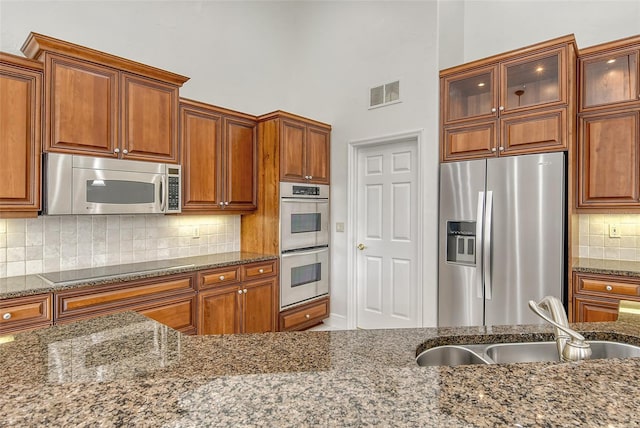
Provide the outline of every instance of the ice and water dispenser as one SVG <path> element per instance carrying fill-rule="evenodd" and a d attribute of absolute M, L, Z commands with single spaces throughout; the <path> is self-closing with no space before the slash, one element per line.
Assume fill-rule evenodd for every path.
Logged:
<path fill-rule="evenodd" d="M 476 221 L 447 221 L 447 262 L 469 265 L 476 265 L 475 247 L 476 241 Z"/>

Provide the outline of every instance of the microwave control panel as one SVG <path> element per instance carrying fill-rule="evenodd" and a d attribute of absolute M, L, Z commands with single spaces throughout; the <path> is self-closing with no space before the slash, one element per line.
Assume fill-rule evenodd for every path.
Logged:
<path fill-rule="evenodd" d="M 180 188 L 179 177 L 175 176 L 168 176 L 168 212 L 175 211 L 180 211 Z"/>

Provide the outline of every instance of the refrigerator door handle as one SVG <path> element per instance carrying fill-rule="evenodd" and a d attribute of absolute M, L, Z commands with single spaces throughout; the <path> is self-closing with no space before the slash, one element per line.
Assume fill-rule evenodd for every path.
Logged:
<path fill-rule="evenodd" d="M 483 266 L 482 262 L 483 258 L 483 252 L 482 248 L 483 242 L 484 207 L 485 205 L 485 192 L 481 191 L 478 194 L 478 200 L 476 222 L 476 246 L 475 250 L 476 258 L 476 282 L 477 298 L 482 299 L 484 296 L 483 291 L 484 286 L 483 275 Z"/>
<path fill-rule="evenodd" d="M 487 191 L 484 224 L 483 247 L 483 252 L 482 256 L 483 264 L 484 294 L 485 300 L 491 300 L 492 296 L 491 256 L 491 247 L 492 225 L 492 215 L 493 195 L 493 191 Z"/>

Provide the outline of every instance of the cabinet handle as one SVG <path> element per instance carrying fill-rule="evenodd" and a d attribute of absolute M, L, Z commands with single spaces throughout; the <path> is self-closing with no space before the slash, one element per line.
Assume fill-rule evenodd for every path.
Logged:
<path fill-rule="evenodd" d="M 126 149 L 125 149 L 121 152 L 126 155 L 127 153 L 128 155 L 128 150 Z"/>
<path fill-rule="evenodd" d="M 7 320 L 11 319 L 12 315 L 11 313 L 5 313 L 2 318 L 5 320 Z"/>
<path fill-rule="evenodd" d="M 607 291 L 612 291 L 613 289 L 614 288 L 610 285 L 607 285 L 606 288 Z"/>
<path fill-rule="evenodd" d="M 264 269 L 262 268 L 261 268 L 257 271 L 261 274 L 264 273 Z"/>
<path fill-rule="evenodd" d="M 504 109 L 504 106 L 500 106 L 499 109 L 500 111 L 504 111 L 505 107 Z"/>
<path fill-rule="evenodd" d="M 220 281 L 222 281 L 226 278 L 225 277 L 224 275 L 220 275 L 219 278 Z"/>
<path fill-rule="evenodd" d="M 491 112 L 494 113 L 497 111 L 496 108 L 491 108 Z"/>
<path fill-rule="evenodd" d="M 119 148 L 115 148 L 114 151 L 114 153 L 118 154 L 119 152 L 120 154 L 120 149 Z"/>
<path fill-rule="evenodd" d="M 308 314 L 306 314 L 305 317 L 306 319 L 310 319 L 310 315 Z"/>

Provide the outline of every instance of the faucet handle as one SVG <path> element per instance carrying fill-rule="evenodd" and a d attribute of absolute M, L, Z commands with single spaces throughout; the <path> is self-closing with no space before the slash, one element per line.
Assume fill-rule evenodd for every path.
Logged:
<path fill-rule="evenodd" d="M 529 306 L 533 312 L 534 312 L 543 319 L 551 324 L 555 327 L 567 334 L 573 339 L 578 342 L 584 343 L 587 340 L 581 334 L 567 327 L 560 324 L 553 320 L 545 314 L 542 308 L 534 301 L 530 299 Z"/>

